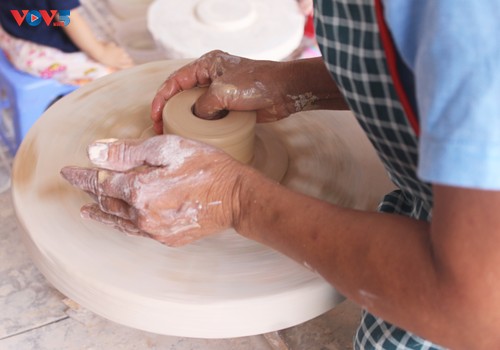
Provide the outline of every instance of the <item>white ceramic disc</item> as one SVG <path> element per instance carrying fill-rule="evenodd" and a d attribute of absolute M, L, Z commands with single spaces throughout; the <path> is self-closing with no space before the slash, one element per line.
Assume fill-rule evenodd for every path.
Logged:
<path fill-rule="evenodd" d="M 107 76 L 81 88 L 57 102 L 37 121 L 24 140 L 16 156 L 13 171 L 13 200 L 17 216 L 24 231 L 23 239 L 34 262 L 51 283 L 63 293 L 88 309 L 115 322 L 147 331 L 169 335 L 210 338 L 223 338 L 260 334 L 296 325 L 320 315 L 335 306 L 342 298 L 335 289 L 315 273 L 275 251 L 242 237 L 230 230 L 181 248 L 169 248 L 148 238 L 128 236 L 98 223 L 80 218 L 80 207 L 91 200 L 86 194 L 70 186 L 58 173 L 66 165 L 90 166 L 86 156 L 86 146 L 96 139 L 138 137 L 150 126 L 149 109 L 154 94 L 164 78 L 187 61 L 163 61 L 143 65 Z M 292 116 L 286 121 L 260 126 L 279 136 L 289 155 L 289 167 L 282 184 L 324 199 L 361 209 L 374 208 L 381 195 L 391 187 L 370 145 L 351 115 L 347 113 L 318 112 Z"/>
<path fill-rule="evenodd" d="M 299 45 L 303 36 L 305 20 L 298 7 L 296 0 L 186 0 L 179 1 L 173 0 L 155 0 L 150 7 L 148 13 L 148 26 L 149 30 L 158 43 L 165 51 L 169 58 L 191 58 L 198 57 L 211 50 L 218 49 L 240 56 L 256 59 L 283 60 L 291 54 Z"/>

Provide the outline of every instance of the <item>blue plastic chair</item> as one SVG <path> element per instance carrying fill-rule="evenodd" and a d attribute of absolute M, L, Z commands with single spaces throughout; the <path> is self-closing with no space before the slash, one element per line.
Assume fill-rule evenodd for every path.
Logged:
<path fill-rule="evenodd" d="M 19 71 L 11 64 L 2 50 L 0 52 L 0 138 L 7 147 L 12 155 L 14 155 L 23 139 L 31 127 L 47 108 L 59 98 L 75 90 L 79 86 L 65 85 L 60 83 L 52 79 L 45 79 L 36 77 Z"/>

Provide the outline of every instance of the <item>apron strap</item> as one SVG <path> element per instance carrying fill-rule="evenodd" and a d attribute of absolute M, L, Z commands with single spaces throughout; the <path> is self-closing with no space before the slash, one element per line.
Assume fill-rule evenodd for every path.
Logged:
<path fill-rule="evenodd" d="M 401 104 L 404 110 L 409 122 L 417 137 L 419 137 L 420 131 L 419 123 L 402 83 L 398 73 L 397 62 L 397 53 L 391 35 L 384 18 L 382 0 L 375 0 L 375 9 L 377 21 L 379 28 L 382 45 L 384 49 L 389 72 L 392 78 L 395 89 Z"/>

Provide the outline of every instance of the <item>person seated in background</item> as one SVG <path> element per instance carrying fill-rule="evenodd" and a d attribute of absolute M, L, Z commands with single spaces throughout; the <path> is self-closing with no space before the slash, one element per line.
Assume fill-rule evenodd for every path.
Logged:
<path fill-rule="evenodd" d="M 86 20 L 78 11 L 80 4 L 80 0 L 1 0 L 0 5 L 0 46 L 14 66 L 19 70 L 38 77 L 54 79 L 64 84 L 77 85 L 82 85 L 117 70 L 129 67 L 133 65 L 131 58 L 124 50 L 113 43 L 99 40 L 94 34 Z M 31 16 L 22 10 L 46 10 L 50 17 L 52 10 L 70 10 L 69 24 L 58 26 L 52 24 L 58 20 L 57 15 L 48 26 L 43 18 L 38 25 L 31 25 L 26 21 L 25 16 Z M 11 10 L 18 14 L 17 19 Z"/>

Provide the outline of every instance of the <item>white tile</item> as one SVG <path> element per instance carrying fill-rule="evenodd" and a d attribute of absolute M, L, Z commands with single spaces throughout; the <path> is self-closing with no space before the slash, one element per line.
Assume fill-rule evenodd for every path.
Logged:
<path fill-rule="evenodd" d="M 52 288 L 32 263 L 28 256 L 20 238 L 20 230 L 15 217 L 10 198 L 10 191 L 0 194 L 0 316 L 0 339 L 15 334 L 68 317 L 64 312 L 66 307 L 61 302 L 62 295 Z"/>
<path fill-rule="evenodd" d="M 0 349 L 5 350 L 31 349 L 44 350 L 91 350 L 101 350 L 120 349 L 124 350 L 161 349 L 190 350 L 272 350 L 268 344 L 262 336 L 246 337 L 234 339 L 219 340 L 197 339 L 163 336 L 140 331 L 112 323 L 86 311 L 81 311 L 81 315 L 77 316 L 79 320 L 71 318 L 6 339 L 0 340 Z"/>

